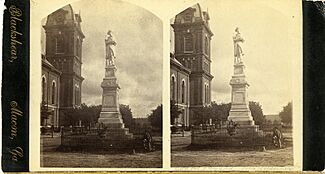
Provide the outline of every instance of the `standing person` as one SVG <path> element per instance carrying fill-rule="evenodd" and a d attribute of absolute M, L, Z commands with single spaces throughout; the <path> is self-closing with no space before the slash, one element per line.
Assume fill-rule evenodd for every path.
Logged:
<path fill-rule="evenodd" d="M 114 65 L 114 59 L 116 58 L 115 55 L 114 46 L 116 46 L 116 41 L 115 41 L 112 33 L 110 29 L 107 33 L 106 37 L 105 37 L 106 53 L 106 66 L 109 65 Z"/>
<path fill-rule="evenodd" d="M 235 64 L 240 63 L 242 62 L 242 58 L 244 55 L 241 44 L 242 43 L 245 41 L 241 36 L 239 30 L 238 26 L 235 30 L 236 33 L 234 37 L 233 35 L 234 49 L 234 55 L 235 59 L 234 62 Z"/>

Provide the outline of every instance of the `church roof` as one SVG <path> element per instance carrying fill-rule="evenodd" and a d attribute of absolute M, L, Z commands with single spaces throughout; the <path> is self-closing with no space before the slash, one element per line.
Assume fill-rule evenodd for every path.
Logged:
<path fill-rule="evenodd" d="M 187 72 L 185 73 L 189 73 L 192 71 L 188 68 L 187 68 L 181 63 L 176 59 L 172 53 L 170 53 L 170 66 L 172 67 L 176 67 L 183 71 Z"/>
<path fill-rule="evenodd" d="M 204 11 L 202 11 L 201 7 L 198 3 L 193 6 L 186 9 L 175 16 L 174 24 L 172 24 L 172 26 L 175 30 L 175 27 L 179 27 L 195 25 L 203 25 L 211 36 L 213 36 L 213 34 L 211 30 L 210 31 L 209 22 L 210 18 L 208 12 Z"/>
<path fill-rule="evenodd" d="M 201 7 L 198 3 L 193 6 L 186 9 L 180 13 L 176 15 L 174 23 L 177 24 L 190 22 L 194 23 L 195 22 L 201 22 L 203 21 L 207 23 L 208 25 L 208 20 L 210 19 L 208 13 L 204 11 L 202 11 Z M 189 22 L 188 20 L 191 16 L 191 20 Z"/>
<path fill-rule="evenodd" d="M 75 16 L 71 5 L 69 4 L 57 10 L 49 15 L 48 14 L 46 25 L 54 25 L 69 24 L 73 24 L 75 20 Z"/>
<path fill-rule="evenodd" d="M 61 73 L 62 75 L 61 71 L 60 71 L 53 66 L 46 58 L 45 55 L 42 54 L 42 67 L 46 67 L 50 69 L 51 71 L 56 73 L 60 75 Z"/>
<path fill-rule="evenodd" d="M 81 28 L 80 23 L 82 22 L 81 18 L 80 13 L 78 14 L 74 13 L 74 12 L 71 5 L 69 4 L 65 6 L 48 15 L 46 23 L 44 27 L 61 26 L 75 26 L 83 36 L 84 36 L 81 30 Z"/>

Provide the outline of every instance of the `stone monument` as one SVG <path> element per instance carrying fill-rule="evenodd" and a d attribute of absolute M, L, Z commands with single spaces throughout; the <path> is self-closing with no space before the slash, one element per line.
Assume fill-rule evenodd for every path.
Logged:
<path fill-rule="evenodd" d="M 105 76 L 101 84 L 103 90 L 102 99 L 102 106 L 98 122 L 101 126 L 95 132 L 91 131 L 86 133 L 80 133 L 62 136 L 61 139 L 61 148 L 69 147 L 69 149 L 71 148 L 87 150 L 97 150 L 101 149 L 108 150 L 127 150 L 135 148 L 133 134 L 129 133 L 129 129 L 124 127 L 123 119 L 119 110 L 119 97 L 118 93 L 120 88 L 117 81 L 116 74 L 117 69 L 114 63 L 115 56 L 114 47 L 116 44 L 111 31 L 108 31 L 105 41 L 106 50 L 105 61 Z"/>
<path fill-rule="evenodd" d="M 129 134 L 129 129 L 124 127 L 123 120 L 119 110 L 119 90 L 120 88 L 117 81 L 116 74 L 117 69 L 114 62 L 115 57 L 114 46 L 116 46 L 116 43 L 114 39 L 111 31 L 108 31 L 105 41 L 106 54 L 105 55 L 105 76 L 101 84 L 102 89 L 103 87 L 102 102 L 102 107 L 99 119 L 98 118 L 98 123 L 102 124 L 106 130 L 104 133 L 106 138 L 111 139 L 129 139 L 134 136 L 130 133 Z"/>
<path fill-rule="evenodd" d="M 236 33 L 234 37 L 233 35 L 234 49 L 234 74 L 230 80 L 230 84 L 232 88 L 231 97 L 231 108 L 229 113 L 228 120 L 233 122 L 238 123 L 241 128 L 246 127 L 254 128 L 254 129 L 258 130 L 258 126 L 255 126 L 254 121 L 249 108 L 249 104 L 247 92 L 249 85 L 246 80 L 245 71 L 244 73 L 245 67 L 242 60 L 244 55 L 241 44 L 245 41 L 244 40 L 241 36 L 238 28 L 236 28 L 235 31 Z"/>
<path fill-rule="evenodd" d="M 233 38 L 234 46 L 234 73 L 230 81 L 230 84 L 232 88 L 231 97 L 231 108 L 229 112 L 228 119 L 228 124 L 222 126 L 227 129 L 227 132 L 221 131 L 217 131 L 212 134 L 200 133 L 200 130 L 196 133 L 193 132 L 191 136 L 191 145 L 195 146 L 204 147 L 246 147 L 263 146 L 267 142 L 263 136 L 263 131 L 259 130 L 259 126 L 255 124 L 249 108 L 249 104 L 247 90 L 249 86 L 246 80 L 245 71 L 244 73 L 245 68 L 244 64 L 242 60 L 244 55 L 242 47 L 244 40 L 241 36 L 238 27 L 235 31 L 236 33 Z"/>

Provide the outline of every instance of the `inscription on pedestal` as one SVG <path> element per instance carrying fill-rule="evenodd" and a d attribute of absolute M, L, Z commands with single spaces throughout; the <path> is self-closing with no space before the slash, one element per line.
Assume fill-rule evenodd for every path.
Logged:
<path fill-rule="evenodd" d="M 245 101 L 244 97 L 244 93 L 240 92 L 235 92 L 233 96 L 233 103 L 240 104 L 240 103 L 244 103 Z"/>
<path fill-rule="evenodd" d="M 110 107 L 114 107 L 116 104 L 115 96 L 113 95 L 106 95 L 108 96 L 104 96 L 103 99 L 103 105 L 106 106 Z"/>

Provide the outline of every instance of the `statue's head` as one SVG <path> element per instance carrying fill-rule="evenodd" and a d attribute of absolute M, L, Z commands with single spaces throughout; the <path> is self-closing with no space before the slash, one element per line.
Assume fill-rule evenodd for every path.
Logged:
<path fill-rule="evenodd" d="M 108 30 L 107 34 L 110 35 L 111 35 L 112 31 L 110 30 Z"/>
<path fill-rule="evenodd" d="M 239 29 L 240 28 L 236 27 L 235 32 L 239 33 Z"/>

